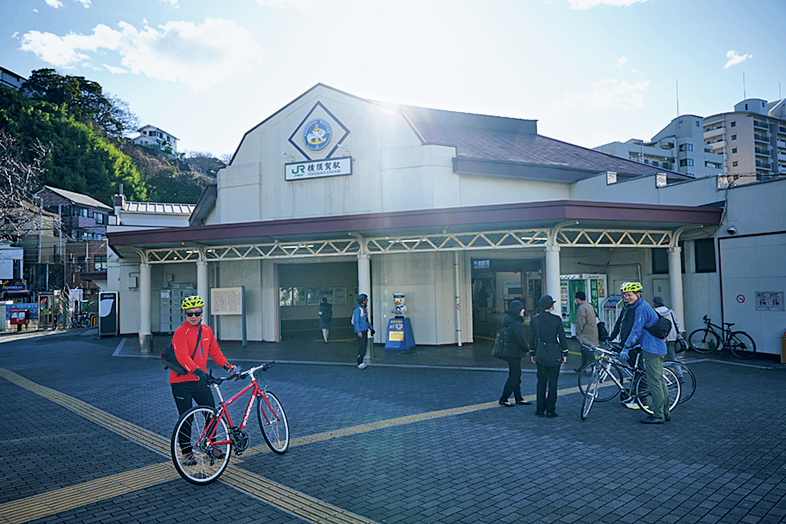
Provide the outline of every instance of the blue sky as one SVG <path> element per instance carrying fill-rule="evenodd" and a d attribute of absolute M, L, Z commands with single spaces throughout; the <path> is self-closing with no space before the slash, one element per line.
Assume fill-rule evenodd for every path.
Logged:
<path fill-rule="evenodd" d="M 319 82 L 362 98 L 457 111 L 539 120 L 539 134 L 587 147 L 630 138 L 649 139 L 677 115 L 677 89 L 680 113 L 704 116 L 732 110 L 745 94 L 772 101 L 786 95 L 786 37 L 781 24 L 786 17 L 786 1 L 777 0 L 373 0 L 3 0 L 0 6 L 0 65 L 26 77 L 35 69 L 51 67 L 63 74 L 83 76 L 100 83 L 106 91 L 128 102 L 143 124 L 153 124 L 180 138 L 179 150 L 206 151 L 218 155 L 233 153 L 245 132 Z"/>

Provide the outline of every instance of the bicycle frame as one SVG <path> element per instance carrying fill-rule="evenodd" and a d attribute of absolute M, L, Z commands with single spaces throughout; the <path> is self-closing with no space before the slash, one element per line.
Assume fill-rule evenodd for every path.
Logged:
<path fill-rule="evenodd" d="M 710 319 L 705 317 L 705 325 L 708 330 L 716 334 L 719 338 L 721 342 L 721 346 L 715 350 L 721 350 L 726 347 L 727 347 L 732 333 L 731 326 L 730 324 L 724 322 L 723 324 L 729 327 L 722 327 L 718 325 L 712 323 Z"/>
<path fill-rule="evenodd" d="M 254 398 L 262 398 L 278 423 L 279 419 L 278 416 L 265 395 L 266 387 L 260 388 L 256 378 L 253 373 L 256 370 L 252 370 L 248 373 L 251 378 L 251 383 L 246 386 L 231 398 L 225 402 L 219 388 L 219 383 L 214 383 L 209 385 L 217 392 L 219 399 L 218 415 L 215 420 L 205 427 L 205 432 L 210 431 L 210 435 L 200 435 L 198 441 L 201 441 L 206 436 L 211 443 L 218 446 L 228 444 L 232 444 L 234 440 L 216 441 L 211 440 L 215 434 L 217 423 L 220 419 L 224 418 L 231 429 L 237 429 L 244 430 L 254 405 Z M 232 422 L 231 417 L 228 410 L 228 406 L 252 389 L 253 391 L 246 406 L 240 427 L 236 428 Z M 271 424 L 264 410 L 261 410 L 267 424 Z"/>

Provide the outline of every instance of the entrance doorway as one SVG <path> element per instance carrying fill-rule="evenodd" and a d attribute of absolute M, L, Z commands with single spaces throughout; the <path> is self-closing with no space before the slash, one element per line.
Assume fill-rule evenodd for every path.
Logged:
<path fill-rule="evenodd" d="M 330 341 L 353 340 L 353 330 L 350 320 L 357 293 L 357 263 L 349 262 L 326 262 L 324 263 L 295 263 L 278 265 L 278 287 L 280 330 L 280 340 L 298 340 L 304 343 L 322 343 L 322 333 L 320 327 L 319 305 L 324 297 L 332 307 L 332 320 L 328 338 Z"/>
<path fill-rule="evenodd" d="M 520 300 L 524 302 L 528 317 L 533 315 L 542 291 L 543 259 L 472 259 L 473 331 L 475 335 L 483 337 L 493 337 L 502 324 L 502 318 L 511 301 Z"/>

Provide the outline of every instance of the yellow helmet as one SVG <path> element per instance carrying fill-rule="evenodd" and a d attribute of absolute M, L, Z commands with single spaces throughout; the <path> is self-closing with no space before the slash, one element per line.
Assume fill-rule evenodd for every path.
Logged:
<path fill-rule="evenodd" d="M 200 307 L 204 307 L 205 303 L 199 296 L 189 296 L 184 299 L 182 303 L 181 308 L 183 310 Z"/>
<path fill-rule="evenodd" d="M 642 290 L 643 289 L 642 285 L 638 282 L 629 282 L 625 284 L 621 290 L 623 293 L 628 292 L 638 292 Z"/>

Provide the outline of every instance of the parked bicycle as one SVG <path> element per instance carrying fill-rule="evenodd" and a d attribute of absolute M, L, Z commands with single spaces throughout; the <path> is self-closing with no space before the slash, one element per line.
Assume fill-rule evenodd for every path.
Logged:
<path fill-rule="evenodd" d="M 724 327 L 713 324 L 706 314 L 703 318 L 705 326 L 694 331 L 689 335 L 688 340 L 689 347 L 700 353 L 710 353 L 728 348 L 737 358 L 745 360 L 752 358 L 756 351 L 755 341 L 749 335 L 743 331 L 732 331 L 731 328 L 735 323 L 722 322 Z"/>
<path fill-rule="evenodd" d="M 579 371 L 578 380 L 578 386 L 583 395 L 593 380 L 593 375 L 599 367 L 604 367 L 603 374 L 612 374 L 617 378 L 616 382 L 603 375 L 600 380 L 595 401 L 600 402 L 605 402 L 614 398 L 622 391 L 623 401 L 630 401 L 629 396 L 626 392 L 630 387 L 635 376 L 634 371 L 615 356 L 615 357 L 601 355 L 599 359 L 591 361 Z M 678 403 L 684 403 L 692 397 L 696 388 L 696 378 L 691 369 L 684 363 L 677 361 L 665 361 L 663 366 L 669 368 L 677 377 L 681 387 L 680 397 Z M 611 350 L 617 352 L 622 348 L 612 345 Z M 622 389 L 616 384 L 622 384 Z"/>
<path fill-rule="evenodd" d="M 625 389 L 618 373 L 625 373 L 625 367 L 614 352 L 607 349 L 593 346 L 592 350 L 600 355 L 599 359 L 589 363 L 585 367 L 593 367 L 588 384 L 585 385 L 581 411 L 581 420 L 587 419 L 594 402 L 601 392 L 605 389 L 605 400 L 609 400 Z M 644 412 L 651 415 L 654 411 L 650 408 L 651 400 L 651 395 L 647 384 L 645 371 L 641 365 L 641 354 L 639 353 L 636 358 L 632 373 L 630 387 L 627 391 L 630 399 L 634 400 Z M 670 404 L 669 411 L 673 410 L 679 402 L 681 390 L 680 382 L 674 372 L 667 367 L 663 367 L 664 377 L 668 391 Z M 613 391 L 613 395 L 609 395 L 609 391 Z M 581 381 L 578 387 L 582 388 Z M 581 369 L 579 376 L 583 375 Z M 605 388 L 615 388 L 610 390 Z"/>
<path fill-rule="evenodd" d="M 208 385 L 218 393 L 219 402 L 217 410 L 207 406 L 197 406 L 184 413 L 178 420 L 171 437 L 171 453 L 174 464 L 180 476 L 192 484 L 205 485 L 213 482 L 219 478 L 228 465 L 231 454 L 240 455 L 249 447 L 249 436 L 245 428 L 252 409 L 256 412 L 259 425 L 265 441 L 273 452 L 281 455 L 287 451 L 290 441 L 288 422 L 282 406 L 277 397 L 267 389 L 266 383 L 260 388 L 255 375 L 256 371 L 267 371 L 275 362 L 268 362 L 245 371 L 238 370 L 234 375 L 222 378 L 213 377 L 211 372 L 208 376 Z M 226 380 L 236 380 L 250 378 L 252 382 L 225 403 L 218 386 Z M 251 394 L 239 427 L 233 424 L 228 411 L 229 406 L 249 390 Z"/>
<path fill-rule="evenodd" d="M 74 314 L 71 318 L 71 326 L 75 328 L 79 327 L 80 328 L 85 328 L 90 327 L 91 323 L 90 315 L 86 313 L 80 314 Z"/>

